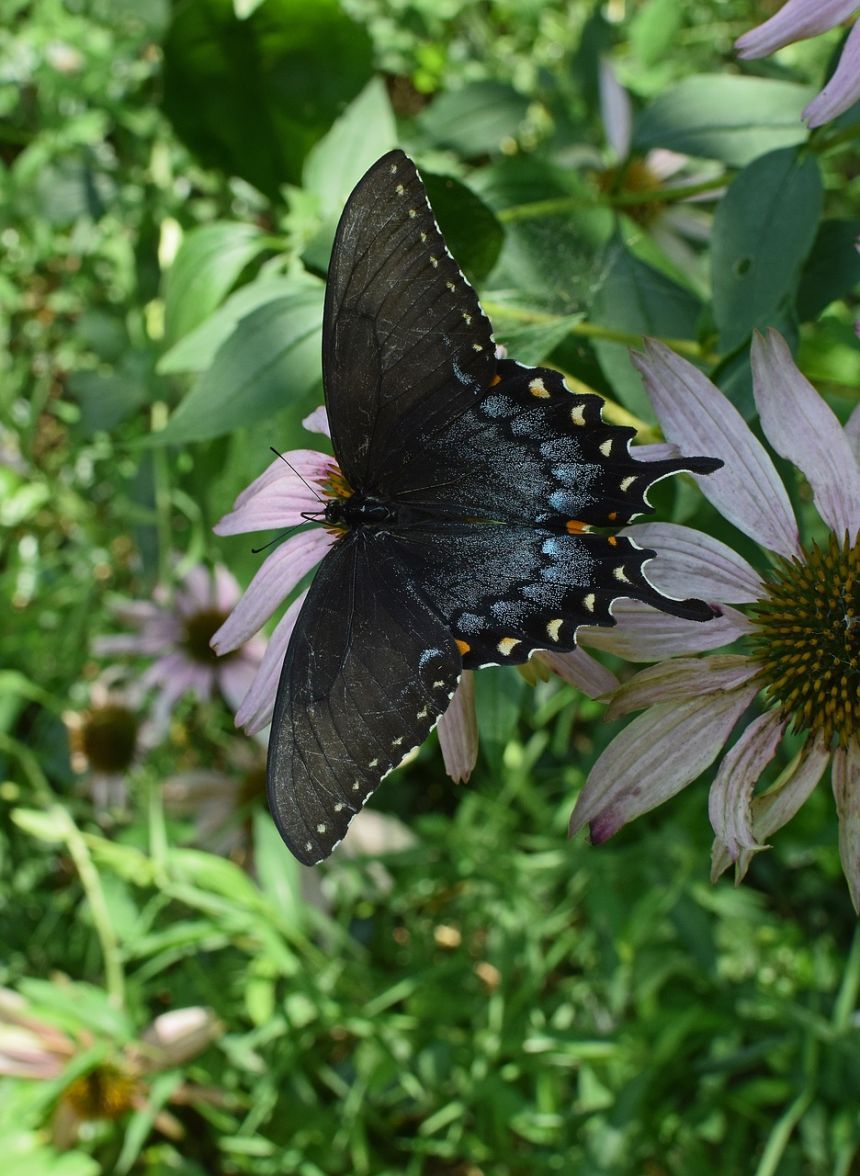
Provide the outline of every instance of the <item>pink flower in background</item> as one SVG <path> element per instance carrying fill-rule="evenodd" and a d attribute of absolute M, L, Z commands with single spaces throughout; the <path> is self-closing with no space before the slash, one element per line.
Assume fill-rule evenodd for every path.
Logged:
<path fill-rule="evenodd" d="M 216 534 L 228 535 L 274 529 L 283 530 L 305 523 L 307 514 L 317 515 L 341 474 L 333 457 L 314 450 L 295 450 L 274 461 L 237 499 L 233 510 L 215 525 Z M 291 536 L 266 558 L 237 606 L 212 639 L 212 647 L 220 654 L 228 653 L 253 637 L 307 574 L 314 568 L 337 537 L 327 528 L 318 525 Z M 271 721 L 278 681 L 286 650 L 304 599 L 304 591 L 292 601 L 273 632 L 254 682 L 236 715 L 236 722 L 250 733 L 258 732 Z M 477 759 L 478 735 L 471 673 L 465 673 L 448 709 L 439 722 L 438 733 L 447 773 L 456 781 L 467 781 Z M 581 649 L 569 654 L 536 653 L 552 671 L 594 697 L 611 689 L 618 680 Z M 307 430 L 329 434 L 324 409 L 318 409 L 303 422 Z"/>
<path fill-rule="evenodd" d="M 788 0 L 775 15 L 738 39 L 735 47 L 741 59 L 753 59 L 766 56 L 793 42 L 818 35 L 850 19 L 858 8 L 857 0 Z M 837 117 L 860 100 L 860 22 L 850 31 L 835 72 L 823 90 L 804 110 L 803 117 L 810 127 L 817 127 Z"/>
<path fill-rule="evenodd" d="M 65 711 L 63 718 L 68 732 L 72 767 L 81 776 L 85 788 L 101 816 L 112 810 L 125 808 L 128 800 L 127 779 L 129 774 L 152 748 L 158 745 L 166 733 L 166 724 L 144 716 L 144 692 L 137 683 L 123 684 L 117 672 L 108 672 L 90 685 L 88 704 L 80 710 Z"/>
<path fill-rule="evenodd" d="M 157 1016 L 135 1040 L 121 1035 L 123 1015 L 107 1008 L 99 1026 L 113 1025 L 118 1035 L 116 1040 L 105 1039 L 82 1020 L 73 1036 L 66 1030 L 69 1019 L 67 1003 L 75 988 L 66 982 L 29 981 L 28 987 L 42 995 L 37 1008 L 16 991 L 0 987 L 0 1075 L 20 1079 L 57 1082 L 76 1061 L 83 1064 L 89 1051 L 92 1063 L 63 1089 L 53 1114 L 52 1141 L 59 1149 L 73 1146 L 83 1123 L 116 1119 L 147 1105 L 151 1080 L 160 1072 L 181 1066 L 203 1052 L 221 1033 L 221 1025 L 209 1010 L 198 1006 L 175 1009 Z M 169 1101 L 176 1103 L 213 1100 L 213 1094 L 181 1083 L 174 1088 Z M 176 1139 L 184 1134 L 182 1124 L 164 1108 L 155 1115 L 154 1126 Z M 94 989 L 81 984 L 82 1008 L 92 1011 Z M 50 1016 L 52 988 L 57 988 L 57 1024 Z M 107 1047 L 101 1052 L 92 1048 L 98 1043 Z"/>
<path fill-rule="evenodd" d="M 793 817 L 829 766 L 840 830 L 840 854 L 855 908 L 860 913 L 860 438 L 860 407 L 844 428 L 795 365 L 782 336 L 771 330 L 766 338 L 755 336 L 752 353 L 755 398 L 764 432 L 774 449 L 804 474 L 829 535 L 803 544 L 789 498 L 770 457 L 729 400 L 696 368 L 659 343 L 647 343 L 644 356 L 633 356 L 666 436 L 687 452 L 707 452 L 723 459 L 725 467 L 699 482 L 703 493 L 725 517 L 770 554 L 771 570 L 762 575 L 727 545 L 688 527 L 659 523 L 635 525 L 626 532 L 660 553 L 649 567 L 649 576 L 662 591 L 678 596 L 697 595 L 721 606 L 722 617 L 703 627 L 661 614 L 633 602 L 621 602 L 613 611 L 620 624 L 613 630 L 582 630 L 582 642 L 636 661 L 659 661 L 616 691 L 607 718 L 647 708 L 616 737 L 594 765 L 572 816 L 572 833 L 589 824 L 593 841 L 602 842 L 627 823 L 682 790 L 725 752 L 710 791 L 709 814 L 715 833 L 712 874 L 716 877 L 734 860 L 740 879 L 768 837 Z M 753 794 L 789 728 L 806 735 L 805 745 L 768 792 Z M 734 727 L 759 694 L 763 705 L 731 748 L 724 750 Z M 743 637 L 749 652 L 694 656 Z"/>
<path fill-rule="evenodd" d="M 234 712 L 238 709 L 259 667 L 262 656 L 262 643 L 248 640 L 237 643 L 228 656 L 219 660 L 210 649 L 210 640 L 240 596 L 240 589 L 233 576 L 221 565 L 211 572 L 197 565 L 182 579 L 171 597 L 161 587 L 155 590 L 156 601 L 128 601 L 114 609 L 118 618 L 137 630 L 133 633 L 100 637 L 94 642 L 94 653 L 103 656 L 119 655 L 149 657 L 155 659 L 140 681 L 142 690 L 156 690 L 155 713 L 163 721 L 184 694 L 193 693 L 203 702 L 219 691 Z"/>

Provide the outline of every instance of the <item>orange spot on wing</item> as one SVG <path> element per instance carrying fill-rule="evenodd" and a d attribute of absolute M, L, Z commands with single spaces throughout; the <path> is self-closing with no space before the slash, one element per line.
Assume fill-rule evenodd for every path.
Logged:
<path fill-rule="evenodd" d="M 588 531 L 588 524 L 576 519 L 571 519 L 566 521 L 565 528 L 569 534 L 580 534 Z"/>
<path fill-rule="evenodd" d="M 490 387 L 496 386 L 500 381 L 501 383 L 502 377 L 497 373 L 496 373 L 490 383 Z"/>
<path fill-rule="evenodd" d="M 612 511 L 607 516 L 609 520 L 614 522 L 618 516 L 616 511 Z"/>
<path fill-rule="evenodd" d="M 471 648 L 470 644 L 464 641 L 459 639 L 455 639 L 455 643 L 458 649 L 462 656 L 464 656 L 469 652 Z"/>
<path fill-rule="evenodd" d="M 613 536 L 609 536 L 607 540 L 610 546 L 617 546 L 618 541 L 617 537 Z"/>

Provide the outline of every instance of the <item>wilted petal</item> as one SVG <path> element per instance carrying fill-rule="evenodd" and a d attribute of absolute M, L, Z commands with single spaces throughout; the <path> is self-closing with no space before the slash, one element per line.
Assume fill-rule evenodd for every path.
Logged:
<path fill-rule="evenodd" d="M 141 1042 L 146 1048 L 143 1052 L 143 1061 L 149 1063 L 152 1068 L 163 1069 L 179 1065 L 200 1054 L 221 1031 L 221 1025 L 211 1010 L 201 1007 L 189 1007 L 169 1011 L 157 1017 L 141 1036 Z"/>
<path fill-rule="evenodd" d="M 860 464 L 860 404 L 858 404 L 847 421 L 844 431 L 858 464 Z"/>
<path fill-rule="evenodd" d="M 860 98 L 860 22 L 852 29 L 846 41 L 837 67 L 832 77 L 820 94 L 802 111 L 802 117 L 810 128 L 815 128 L 837 117 L 852 107 Z"/>
<path fill-rule="evenodd" d="M 249 734 L 259 731 L 271 721 L 279 678 L 290 637 L 307 594 L 305 590 L 292 602 L 273 632 L 256 676 L 235 717 L 236 726 L 244 727 Z"/>
<path fill-rule="evenodd" d="M 334 540 L 333 536 L 320 527 L 292 536 L 265 560 L 234 610 L 212 638 L 210 644 L 219 656 L 236 649 L 258 631 L 279 605 L 292 591 L 306 573 L 316 566 Z"/>
<path fill-rule="evenodd" d="M 543 650 L 533 656 L 541 659 L 555 674 L 593 699 L 601 698 L 611 693 L 618 686 L 619 681 L 615 674 L 591 656 L 580 646 L 569 653 L 558 653 L 548 650 Z"/>
<path fill-rule="evenodd" d="M 840 747 L 833 753 L 832 784 L 839 821 L 839 845 L 841 862 L 848 883 L 855 912 L 860 916 L 860 741 L 856 736 L 847 748 Z"/>
<path fill-rule="evenodd" d="M 729 644 L 750 631 L 751 625 L 741 613 L 727 605 L 720 608 L 720 615 L 707 622 L 698 622 L 670 616 L 638 601 L 623 600 L 615 603 L 612 612 L 619 624 L 612 628 L 582 627 L 577 631 L 578 644 L 612 653 L 630 661 L 656 661 L 665 657 L 700 653 Z"/>
<path fill-rule="evenodd" d="M 630 150 L 633 117 L 631 101 L 624 87 L 620 84 L 609 60 L 602 57 L 599 64 L 599 92 L 601 116 L 606 139 L 616 156 L 621 160 L 626 159 Z"/>
<path fill-rule="evenodd" d="M 741 36 L 734 44 L 739 58 L 752 59 L 768 55 L 793 42 L 821 34 L 849 17 L 857 8 L 857 0 L 787 0 L 778 13 L 760 25 Z"/>
<path fill-rule="evenodd" d="M 694 697 L 731 692 L 751 681 L 759 669 L 758 663 L 746 655 L 736 654 L 716 654 L 701 658 L 675 658 L 662 661 L 638 673 L 615 692 L 604 716 L 608 722 L 633 711 L 661 703 L 682 702 Z"/>
<path fill-rule="evenodd" d="M 324 405 L 320 405 L 302 421 L 302 425 L 307 431 L 324 435 L 330 438 L 331 432 L 326 410 Z"/>
<path fill-rule="evenodd" d="M 760 848 L 751 828 L 750 804 L 753 790 L 764 769 L 772 760 L 783 735 L 786 721 L 777 710 L 771 710 L 752 721 L 723 759 L 710 791 L 709 800 L 709 817 L 717 838 L 726 846 L 732 859 L 736 859 L 740 850 Z"/>
<path fill-rule="evenodd" d="M 475 705 L 473 671 L 464 671 L 449 707 L 439 720 L 437 731 L 447 775 L 456 783 L 467 782 L 477 761 L 478 747 L 478 732 Z"/>
<path fill-rule="evenodd" d="M 693 597 L 734 604 L 755 602 L 761 596 L 762 580 L 750 564 L 727 545 L 705 533 L 682 525 L 669 523 L 643 523 L 625 528 L 621 533 L 635 541 L 639 547 L 655 549 L 657 557 L 645 565 L 646 578 L 665 594 L 678 599 Z"/>
<path fill-rule="evenodd" d="M 746 534 L 771 550 L 789 557 L 799 552 L 799 535 L 788 496 L 770 458 L 736 409 L 700 370 L 657 341 L 645 340 L 645 355 L 631 353 L 631 362 L 640 372 L 664 433 L 669 440 L 676 442 L 684 453 L 722 458 L 724 466 L 710 475 L 695 477 L 702 492 L 724 516 Z"/>
<path fill-rule="evenodd" d="M 830 751 L 818 738 L 808 740 L 805 746 L 772 788 L 758 796 L 754 796 L 751 803 L 751 828 L 758 847 L 764 848 L 768 838 L 791 820 L 806 801 L 818 783 L 830 758 Z M 716 880 L 733 861 L 727 847 L 719 839 L 715 839 L 712 851 L 712 881 Z M 741 850 L 737 857 L 735 880 L 738 884 L 745 876 L 755 851 Z"/>
<path fill-rule="evenodd" d="M 751 356 L 755 398 L 764 432 L 774 449 L 800 469 L 812 487 L 815 504 L 822 518 L 839 538 L 847 531 L 852 540 L 860 529 L 860 468 L 844 431 L 835 415 L 795 364 L 787 344 L 779 333 L 771 328 L 765 337 L 756 332 L 753 338 Z"/>
<path fill-rule="evenodd" d="M 716 758 L 737 720 L 755 696 L 758 688 L 753 684 L 730 693 L 695 698 L 683 703 L 669 703 L 653 707 L 627 725 L 597 760 L 575 807 L 570 824 L 571 836 L 589 822 L 593 841 L 597 844 L 606 840 L 632 819 L 656 807 L 697 778 Z"/>

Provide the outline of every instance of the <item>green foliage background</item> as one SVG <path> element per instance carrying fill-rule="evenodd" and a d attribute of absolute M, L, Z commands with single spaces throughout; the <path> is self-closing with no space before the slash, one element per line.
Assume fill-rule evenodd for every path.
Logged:
<path fill-rule="evenodd" d="M 153 1130 L 154 1106 L 171 1091 L 153 1084 L 150 1106 L 86 1126 L 72 1150 L 53 1150 L 45 1126 L 74 1074 L 43 1083 L 0 1079 L 0 1145 L 8 1175 L 117 1173 L 399 1173 L 855 1173 L 860 1153 L 859 943 L 839 867 L 833 801 L 822 789 L 752 868 L 744 889 L 709 885 L 706 781 L 598 848 L 565 840 L 569 810 L 592 762 L 617 729 L 570 687 L 488 670 L 478 678 L 482 760 L 468 787 L 445 781 L 434 743 L 379 794 L 378 807 L 406 818 L 419 841 L 384 864 L 348 860 L 321 871 L 328 914 L 308 903 L 301 878 L 262 810 L 253 814 L 255 872 L 193 846 L 193 824 L 165 813 L 160 785 L 176 770 L 230 766 L 240 736 L 221 702 L 181 704 L 165 742 L 130 773 L 131 809 L 118 821 L 95 809 L 72 770 L 63 713 L 82 708 L 99 669 L 90 641 L 115 627 L 108 605 L 118 595 L 146 598 L 180 569 L 219 559 L 247 583 L 259 562 L 244 539 L 215 540 L 210 527 L 278 449 L 307 444 L 300 419 L 320 401 L 319 330 L 327 255 L 340 206 L 364 168 L 396 142 L 419 160 L 444 232 L 513 355 L 559 366 L 653 430 L 653 418 L 626 356 L 643 332 L 661 335 L 703 366 L 749 417 L 753 411 L 746 349 L 752 328 L 775 324 L 799 349 L 799 362 L 844 421 L 857 399 L 859 363 L 850 304 L 860 277 L 856 110 L 811 137 L 798 118 L 840 44 L 839 30 L 748 67 L 735 62 L 731 42 L 775 7 L 746 0 L 527 0 L 183 0 L 5 0 L 0 43 L 1 582 L 6 616 L 0 637 L 0 982 L 21 991 L 45 1017 L 117 1049 L 166 1008 L 208 1004 L 224 1030 L 182 1077 L 218 1095 L 173 1108 L 179 1136 Z M 597 62 L 607 54 L 633 97 L 635 156 L 666 147 L 692 156 L 713 227 L 679 259 L 660 244 L 658 215 L 677 202 L 635 185 L 608 149 L 598 107 Z M 738 539 L 684 486 L 660 488 L 660 514 Z"/>

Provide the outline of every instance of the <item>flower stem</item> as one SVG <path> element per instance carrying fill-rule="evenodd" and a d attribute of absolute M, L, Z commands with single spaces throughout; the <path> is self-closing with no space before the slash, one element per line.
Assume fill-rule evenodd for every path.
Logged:
<path fill-rule="evenodd" d="M 158 541 L 158 563 L 157 578 L 159 584 L 168 584 L 170 574 L 170 557 L 172 544 L 170 484 L 167 449 L 160 445 L 154 447 L 152 451 L 155 510 Z M 163 401 L 155 401 L 151 407 L 151 428 L 153 433 L 159 432 L 165 428 L 168 418 L 168 407 Z"/>
<path fill-rule="evenodd" d="M 100 878 L 83 836 L 68 812 L 59 808 L 52 814 L 63 823 L 65 842 L 76 868 L 89 905 L 94 927 L 101 946 L 105 969 L 105 985 L 110 1000 L 118 1008 L 123 1008 L 125 997 L 125 982 L 119 945 L 111 920 Z"/>

